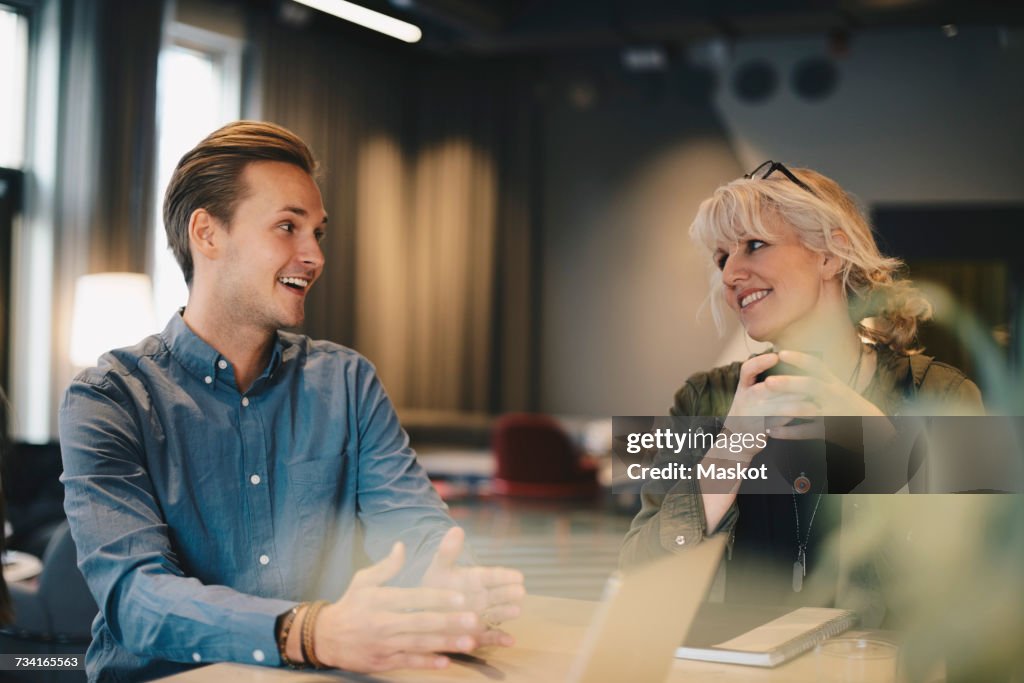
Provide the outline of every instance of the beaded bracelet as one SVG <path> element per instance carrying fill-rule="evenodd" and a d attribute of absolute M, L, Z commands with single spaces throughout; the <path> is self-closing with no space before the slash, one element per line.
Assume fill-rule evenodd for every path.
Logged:
<path fill-rule="evenodd" d="M 278 645 L 280 658 L 284 664 L 293 669 L 298 669 L 303 666 L 303 662 L 296 662 L 290 659 L 287 654 L 287 643 L 289 634 L 298 613 L 302 607 L 306 606 L 310 603 L 301 603 L 296 605 L 292 608 L 283 616 L 278 634 Z"/>
<path fill-rule="evenodd" d="M 327 601 L 319 600 L 312 603 L 305 614 L 302 625 L 302 653 L 307 663 L 318 669 L 325 668 L 320 661 L 316 658 L 314 650 L 313 638 L 316 619 L 321 608 L 325 606 Z"/>

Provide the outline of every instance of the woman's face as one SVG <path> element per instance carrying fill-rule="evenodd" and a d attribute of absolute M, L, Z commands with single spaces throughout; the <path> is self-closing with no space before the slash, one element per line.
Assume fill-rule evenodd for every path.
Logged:
<path fill-rule="evenodd" d="M 783 339 L 798 337 L 803 330 L 812 331 L 816 321 L 824 320 L 825 307 L 829 305 L 824 296 L 824 256 L 808 249 L 799 239 L 793 228 L 776 220 L 773 230 L 775 237 L 765 240 L 749 235 L 734 243 L 720 243 L 714 254 L 715 262 L 721 272 L 724 297 L 729 307 L 735 311 L 749 336 L 758 341 L 767 341 L 779 346 L 784 344 Z"/>

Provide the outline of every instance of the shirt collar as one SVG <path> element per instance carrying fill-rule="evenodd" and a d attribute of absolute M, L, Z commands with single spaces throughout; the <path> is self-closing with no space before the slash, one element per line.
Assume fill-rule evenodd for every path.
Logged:
<path fill-rule="evenodd" d="M 215 349 L 193 332 L 183 320 L 183 308 L 174 313 L 160 336 L 175 359 L 189 372 L 208 385 L 218 380 L 225 381 L 235 386 L 233 370 L 229 362 Z M 281 364 L 283 347 L 280 332 L 276 336 L 271 356 L 267 366 L 256 382 L 253 387 L 272 375 Z"/>

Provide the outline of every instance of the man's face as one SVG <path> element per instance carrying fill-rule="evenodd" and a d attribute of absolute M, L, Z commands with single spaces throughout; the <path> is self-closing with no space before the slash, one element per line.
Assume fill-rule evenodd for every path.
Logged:
<path fill-rule="evenodd" d="M 299 167 L 283 162 L 263 161 L 249 164 L 241 175 L 247 191 L 236 206 L 229 230 L 223 232 L 223 257 L 217 261 L 215 281 L 224 314 L 241 324 L 259 326 L 269 330 L 296 326 L 303 323 L 305 296 L 322 271 L 325 258 L 318 242 L 323 238 L 327 218 L 319 190 L 311 177 Z"/>

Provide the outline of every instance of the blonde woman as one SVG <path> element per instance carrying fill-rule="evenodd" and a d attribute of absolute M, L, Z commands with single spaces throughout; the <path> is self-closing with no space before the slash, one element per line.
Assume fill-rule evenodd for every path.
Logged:
<path fill-rule="evenodd" d="M 852 198 L 836 182 L 816 172 L 767 161 L 752 172 L 721 187 L 700 205 L 690 236 L 706 250 L 713 265 L 711 308 L 719 328 L 727 312 L 735 314 L 751 339 L 772 344 L 772 351 L 691 376 L 676 394 L 672 415 L 718 417 L 724 430 L 748 432 L 748 416 L 777 416 L 761 422 L 772 430 L 769 443 L 785 449 L 812 437 L 802 419 L 823 416 L 894 416 L 921 409 L 931 414 L 981 412 L 980 390 L 958 370 L 921 354 L 915 343 L 918 323 L 930 315 L 930 305 L 910 283 L 897 277 L 901 262 L 880 253 L 866 219 Z M 730 533 L 733 539 L 727 570 L 726 599 L 747 602 L 800 602 L 804 576 L 830 561 L 819 555 L 821 542 L 845 514 L 838 496 L 830 496 L 810 478 L 794 474 L 792 495 L 737 495 L 737 489 L 702 491 L 702 482 L 682 480 L 669 489 L 646 486 L 640 510 L 624 542 L 621 561 L 626 566 L 669 552 L 680 552 L 714 533 Z M 710 450 L 695 458 L 737 460 L 737 455 Z M 748 464 L 759 453 L 754 449 L 740 457 Z"/>

